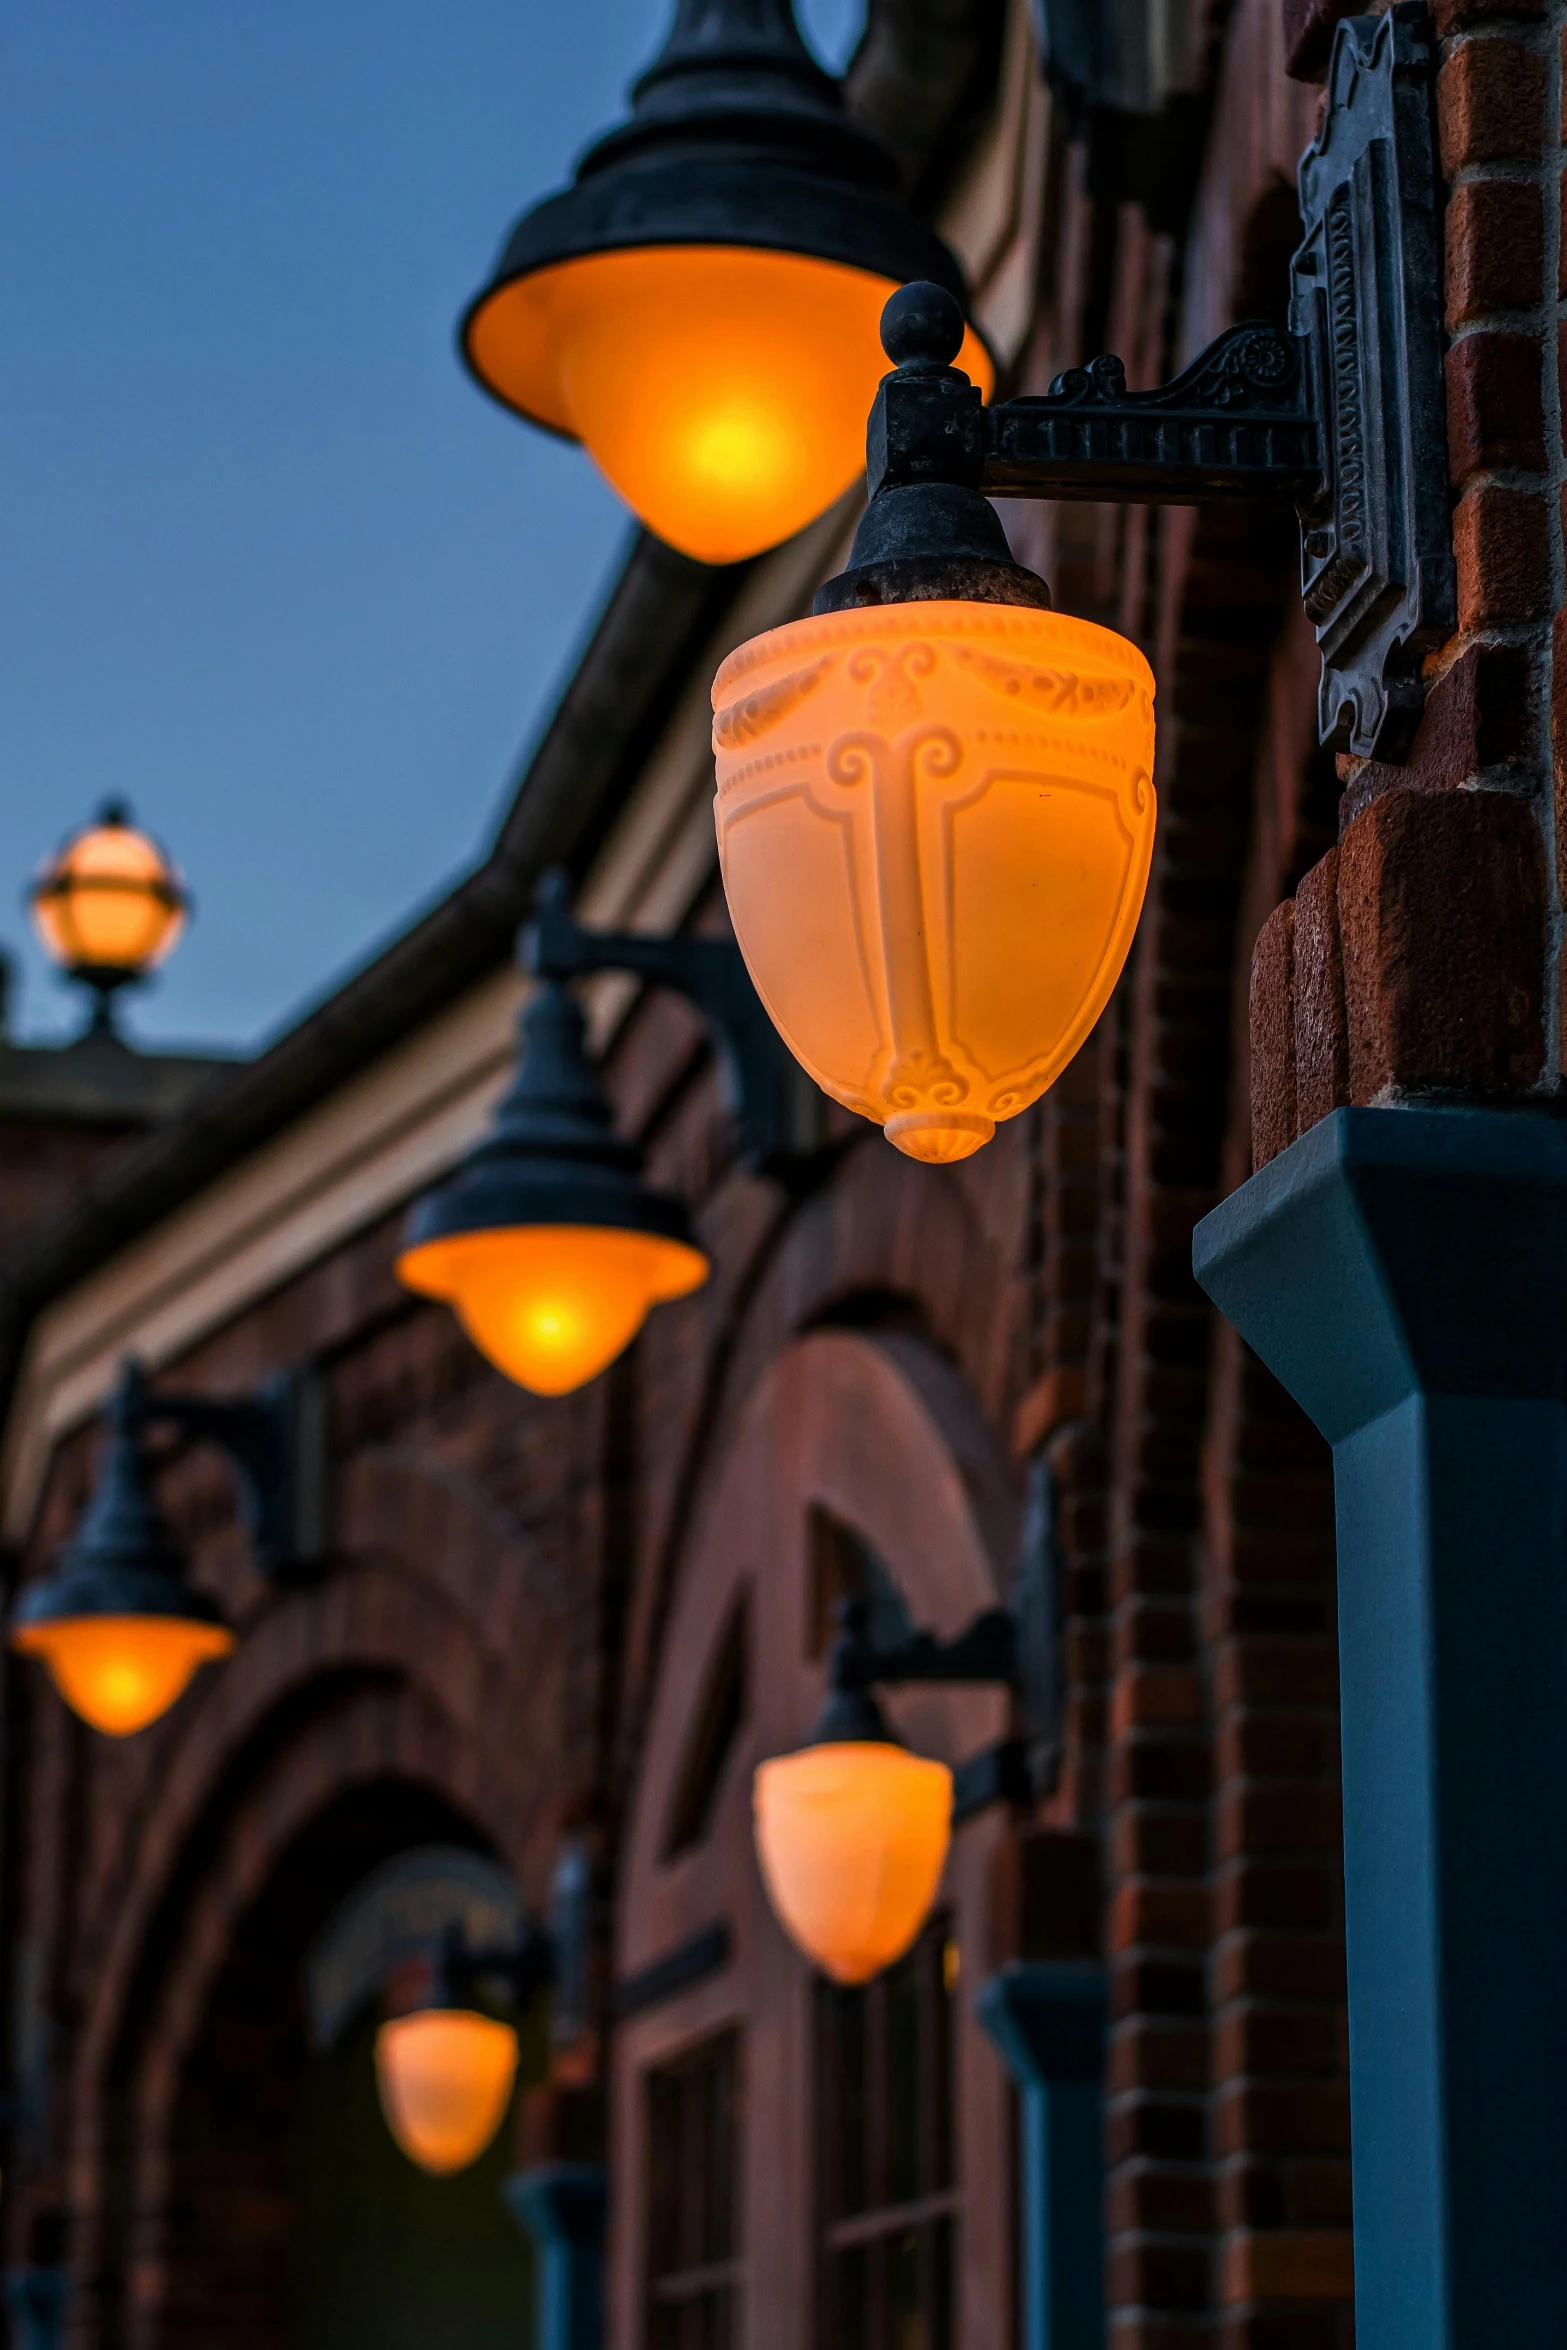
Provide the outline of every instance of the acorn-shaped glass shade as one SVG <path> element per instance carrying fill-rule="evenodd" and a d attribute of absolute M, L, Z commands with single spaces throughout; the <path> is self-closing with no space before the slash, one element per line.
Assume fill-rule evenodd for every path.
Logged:
<path fill-rule="evenodd" d="M 811 1961 L 840 1984 L 864 1982 L 902 1955 L 916 1939 L 936 1896 L 950 1843 L 953 1775 L 944 1764 L 915 1756 L 896 1743 L 869 1740 L 811 1745 L 758 1766 L 753 1788 L 756 1849 L 769 1900 L 783 1928 Z"/>
<path fill-rule="evenodd" d="M 61 1698 L 94 1729 L 111 1736 L 127 1736 L 148 1727 L 179 1699 L 200 1665 L 227 1655 L 236 1644 L 232 1630 L 211 1621 L 162 1615 L 87 1614 L 18 1627 L 12 1634 L 12 1647 L 42 1659 Z"/>
<path fill-rule="evenodd" d="M 717 843 L 733 929 L 760 997 L 790 1050 L 825 1092 L 880 1125 L 903 1152 L 933 1163 L 966 1157 L 1049 1086 L 1092 1030 L 1125 964 L 1145 894 L 1155 829 L 1153 675 L 1138 648 L 1109 630 L 1026 604 L 930 600 L 836 610 L 770 631 L 731 653 L 713 684 Z"/>
<path fill-rule="evenodd" d="M 686 1208 L 676 1195 L 652 1191 L 640 1179 L 640 1151 L 614 1134 L 609 1104 L 586 1052 L 582 1012 L 566 986 L 545 981 L 522 1015 L 518 1077 L 497 1111 L 493 1130 L 447 1184 L 416 1203 L 395 1270 L 406 1287 L 451 1303 L 474 1344 L 506 1375 L 536 1393 L 560 1396 L 604 1370 L 630 1342 L 655 1304 L 687 1294 L 706 1280 L 710 1263 L 693 1238 Z"/>
<path fill-rule="evenodd" d="M 518 2037 L 512 2026 L 467 2008 L 427 2008 L 389 2020 L 379 2027 L 374 2050 L 377 2085 L 384 2116 L 397 2144 L 413 2163 L 431 2174 L 446 2175 L 467 2168 L 485 2151 L 501 2125 L 510 2099 L 518 2063 Z"/>
<path fill-rule="evenodd" d="M 67 971 L 110 978 L 135 978 L 163 960 L 174 947 L 184 924 L 189 901 L 179 875 L 156 842 L 132 825 L 122 805 L 109 803 L 94 824 L 74 835 L 38 873 L 31 894 L 35 924 L 49 956 Z"/>
<path fill-rule="evenodd" d="M 653 1305 L 685 1295 L 706 1281 L 709 1260 L 696 1248 L 658 1234 L 561 1224 L 507 1227 L 456 1234 L 404 1249 L 397 1271 L 405 1286 L 450 1302 L 473 1344 L 508 1377 L 533 1392 L 554 1396 L 574 1390 L 606 1369 L 634 1338 Z"/>
<path fill-rule="evenodd" d="M 699 244 L 640 246 L 568 260 L 499 286 L 469 317 L 464 344 L 475 373 L 507 405 L 582 442 L 613 486 L 648 527 L 680 550 L 712 565 L 742 560 L 794 534 L 836 500 L 864 470 L 865 418 L 884 368 L 877 323 L 895 281 L 810 254 Z M 989 396 L 994 371 L 982 341 L 970 330 L 960 363 Z"/>

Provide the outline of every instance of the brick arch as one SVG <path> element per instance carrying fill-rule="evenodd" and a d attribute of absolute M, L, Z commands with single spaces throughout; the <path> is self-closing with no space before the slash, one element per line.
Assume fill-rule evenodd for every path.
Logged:
<path fill-rule="evenodd" d="M 350 1785 L 396 1765 L 481 1825 L 537 1899 L 542 1897 L 553 1824 L 550 1794 L 570 1660 L 560 1594 L 538 1577 L 528 1548 L 462 1479 L 430 1474 L 417 1457 L 366 1453 L 346 1470 L 337 1518 L 348 1557 L 316 1588 L 278 1597 L 245 1633 L 232 1659 L 192 1699 L 148 1795 L 139 1834 L 126 1836 L 127 1870 L 100 1901 L 100 1942 L 72 2077 L 77 2169 L 70 2195 L 82 2237 L 84 2276 L 102 2272 L 110 2119 L 138 2089 L 147 2014 L 198 1959 L 184 1948 L 188 1929 L 208 1956 L 223 1946 L 222 1882 L 247 1885 L 286 1829 L 269 1827 L 274 1804 L 285 1822 L 329 1790 L 332 1768 Z M 83 2296 L 72 2339 L 82 2345 L 121 2341 L 116 2313 L 95 2283 Z M 495 1721 L 515 1723 L 515 1735 L 495 1741 Z"/>
<path fill-rule="evenodd" d="M 1006 1184 L 974 1180 L 962 1167 L 935 1169 L 910 1163 L 870 1129 L 844 1152 L 827 1183 L 758 1229 L 749 1257 L 721 1267 L 710 1289 L 682 1313 L 702 1316 L 704 1374 L 699 1382 L 676 1376 L 675 1351 L 689 1345 L 692 1321 L 654 1321 L 640 1343 L 649 1396 L 669 1398 L 670 1421 L 645 1426 L 639 1441 L 649 1466 L 647 1546 L 655 1564 L 636 1594 L 627 1647 L 627 1696 L 616 1753 L 615 1784 L 622 1807 L 634 1782 L 681 1565 L 705 1488 L 757 1386 L 792 1340 L 859 1297 L 909 1301 L 933 1352 L 947 1357 L 964 1379 L 981 1417 L 997 1419 L 1007 1388 L 1015 1320 L 1008 1295 L 1018 1278 L 1025 1199 L 1024 1119 L 1004 1123 L 985 1158 L 1009 1168 Z"/>
<path fill-rule="evenodd" d="M 219 2258 L 231 2284 L 248 2276 L 247 2294 L 277 2297 L 276 2244 L 254 2243 L 232 2255 L 215 2248 L 211 2213 L 191 2210 L 213 2202 L 180 2139 L 180 2114 L 200 2079 L 202 2050 L 216 1987 L 246 1947 L 247 1932 L 261 1900 L 311 1829 L 336 1808 L 383 1790 L 396 1801 L 396 1843 L 455 1838 L 506 1855 L 517 1825 L 487 1794 L 475 1731 L 461 1730 L 418 1689 L 358 1688 L 276 1755 L 273 1765 L 232 1812 L 193 1898 L 117 2089 L 126 2113 L 118 2165 L 134 2193 L 120 2244 L 105 2243 L 99 2265 L 101 2298 L 121 2297 L 127 2350 L 206 2341 L 199 2313 L 210 2306 L 214 2280 L 201 2272 Z M 225 2192 L 236 2193 L 260 2157 L 244 2147 L 236 2149 Z M 348 1886 L 347 1880 L 319 1903 L 323 1913 Z M 415 1808 L 422 1826 L 403 1824 Z"/>
<path fill-rule="evenodd" d="M 654 1962 L 721 1917 L 734 1937 L 729 1967 L 620 2028 L 615 2045 L 616 2165 L 625 2223 L 616 2231 L 613 2341 L 624 2350 L 636 2340 L 646 2154 L 641 2130 L 642 2074 L 674 2050 L 735 2023 L 746 2029 L 746 2159 L 754 2219 L 747 2236 L 749 2333 L 757 2350 L 809 2335 L 813 2265 L 810 2242 L 810 1973 L 771 1916 L 752 1857 L 749 1784 L 756 1761 L 802 1742 L 821 1703 L 825 1662 L 806 1653 L 810 1603 L 809 1507 L 821 1503 L 865 1537 L 896 1575 L 916 1616 L 949 1636 L 1004 1589 L 1017 1532 L 1017 1490 L 1010 1463 L 961 1373 L 929 1344 L 905 1335 L 822 1328 L 789 1341 L 748 1391 L 706 1476 L 681 1571 L 626 1837 L 617 1895 L 617 1969 L 626 1974 Z M 665 1825 L 717 1647 L 741 1590 L 748 1591 L 752 1666 L 747 1711 L 699 1842 L 672 1857 L 664 1852 Z M 999 1691 L 913 1691 L 888 1697 L 888 1707 L 915 1748 L 956 1762 L 1002 1733 L 1006 1705 Z M 965 2217 L 963 2338 L 999 2350 L 1009 2294 L 1010 2242 L 1005 2211 L 977 2205 Z M 991 1875 L 1002 1822 L 987 1813 L 956 1837 L 946 1885 L 970 1981 L 993 1965 Z M 1006 2130 L 1006 2088 L 994 2056 L 965 2011 L 958 2071 L 963 2169 L 972 2175 Z"/>

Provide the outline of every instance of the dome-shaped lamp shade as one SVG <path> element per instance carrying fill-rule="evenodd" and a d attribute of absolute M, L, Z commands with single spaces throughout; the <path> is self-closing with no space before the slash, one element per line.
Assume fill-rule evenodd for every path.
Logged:
<path fill-rule="evenodd" d="M 761 1764 L 754 1777 L 755 1844 L 770 1903 L 784 1929 L 812 1962 L 841 1984 L 863 1983 L 902 1955 L 915 1940 L 936 1897 L 950 1841 L 953 1775 L 944 1764 L 915 1756 L 897 1744 L 870 1741 L 816 1744 Z"/>
<path fill-rule="evenodd" d="M 734 935 L 767 1010 L 793 1054 L 828 1094 L 879 1124 L 904 1153 L 934 1163 L 967 1157 L 1051 1084 L 1091 1031 L 1121 974 L 1143 903 L 1155 834 L 1153 676 L 1140 651 L 1110 630 L 1028 605 L 936 600 L 836 610 L 768 632 L 731 653 L 713 684 L 717 836 Z"/>
<path fill-rule="evenodd" d="M 700 1250 L 662 1234 L 562 1224 L 479 1230 L 437 1238 L 406 1248 L 397 1261 L 398 1278 L 409 1288 L 451 1303 L 473 1344 L 506 1376 L 537 1394 L 556 1396 L 572 1391 L 605 1370 L 633 1339 L 654 1305 L 689 1294 L 706 1280 L 709 1262 Z"/>
<path fill-rule="evenodd" d="M 382 2023 L 375 2041 L 375 2070 L 383 2113 L 398 2147 L 420 2168 L 437 2176 L 457 2172 L 471 2165 L 491 2143 L 506 2113 L 518 2065 L 518 2038 L 513 2027 L 469 2009 L 429 2007 Z"/>
<path fill-rule="evenodd" d="M 796 533 L 843 493 L 864 469 L 865 417 L 885 368 L 877 326 L 892 280 L 806 253 L 683 243 L 590 254 L 502 282 L 476 304 L 465 325 L 465 351 L 479 380 L 508 406 L 583 443 L 613 486 L 652 531 L 687 554 L 714 565 L 744 559 Z M 995 372 L 983 343 L 970 329 L 960 363 L 988 396 Z"/>
<path fill-rule="evenodd" d="M 133 977 L 150 969 L 169 955 L 183 927 L 189 901 L 178 874 L 155 841 L 134 827 L 121 807 L 111 803 L 93 825 L 73 836 L 39 874 L 31 891 L 35 924 L 50 958 L 70 972 Z"/>
<path fill-rule="evenodd" d="M 91 1727 L 109 1736 L 127 1736 L 145 1728 L 167 1711 L 183 1693 L 200 1664 L 227 1655 L 235 1645 L 234 1633 L 221 1624 L 180 1616 L 87 1614 L 18 1626 L 10 1637 L 15 1650 L 40 1657 L 62 1699 Z"/>

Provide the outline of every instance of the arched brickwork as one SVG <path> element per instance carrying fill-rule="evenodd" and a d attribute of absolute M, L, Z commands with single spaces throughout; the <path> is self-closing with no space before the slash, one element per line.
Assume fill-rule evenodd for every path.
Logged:
<path fill-rule="evenodd" d="M 391 1450 L 362 1454 L 345 1477 L 337 1517 L 347 1556 L 318 1587 L 277 1597 L 251 1625 L 232 1660 L 208 1681 L 166 1753 L 153 1800 L 98 1908 L 103 1928 L 72 2079 L 76 2297 L 70 2339 L 81 2350 L 141 2350 L 198 2337 L 166 2326 L 173 2171 L 169 2134 L 213 1985 L 230 1961 L 246 1914 L 307 1824 L 349 1793 L 391 1780 L 423 1797 L 508 1861 L 534 1902 L 541 1905 L 553 1856 L 560 1787 L 555 1763 L 574 1665 L 560 1588 L 540 1578 L 527 1547 L 467 1481 Z"/>
<path fill-rule="evenodd" d="M 921 1339 L 823 1328 L 786 1344 L 730 1415 L 727 1441 L 705 1477 L 678 1583 L 623 1860 L 617 1906 L 617 1972 L 633 1974 L 722 1917 L 734 1938 L 729 1967 L 622 2026 L 615 2052 L 616 2165 L 621 2217 L 615 2238 L 611 2340 L 622 2350 L 638 2342 L 646 2166 L 641 2107 L 645 2069 L 713 2031 L 739 2024 L 745 2036 L 746 2340 L 753 2350 L 777 2350 L 812 2336 L 811 1975 L 767 1907 L 750 1842 L 750 1777 L 757 1761 L 801 1742 L 822 1702 L 823 1659 L 812 1654 L 809 1513 L 815 1503 L 857 1530 L 895 1574 L 916 1617 L 948 1635 L 1003 1591 L 1016 1533 L 1017 1491 L 1010 1467 L 960 1373 Z M 700 1842 L 670 1854 L 666 1826 L 715 1654 L 740 1594 L 747 1594 L 751 1664 L 748 1706 Z M 1004 2197 L 976 2196 L 964 2216 L 960 2337 L 975 2350 L 1001 2350 L 1009 2337 L 1011 2253 Z M 990 1877 L 1004 1822 L 988 1813 L 958 1831 L 944 1895 L 953 1908 L 965 1982 L 979 1981 L 995 1962 Z M 956 1762 L 1002 1732 L 1006 1705 L 999 1692 L 926 1690 L 888 1697 L 889 1710 L 916 1749 Z M 1006 2087 L 995 2055 L 965 2011 L 958 2056 L 961 2167 L 994 2183 L 994 2149 L 1006 2126 Z"/>

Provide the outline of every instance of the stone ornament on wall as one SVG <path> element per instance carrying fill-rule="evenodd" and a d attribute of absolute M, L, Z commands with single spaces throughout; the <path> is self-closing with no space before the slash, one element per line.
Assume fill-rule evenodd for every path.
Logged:
<path fill-rule="evenodd" d="M 927 602 L 913 608 L 840 611 L 770 632 L 731 654 L 714 683 L 717 835 L 728 903 L 756 988 L 792 1050 L 818 1084 L 914 1157 L 936 1162 L 964 1158 L 1049 1087 L 1096 1021 L 1123 965 L 1144 897 L 1154 835 L 1152 672 L 1132 645 L 1095 625 L 1020 606 Z"/>

